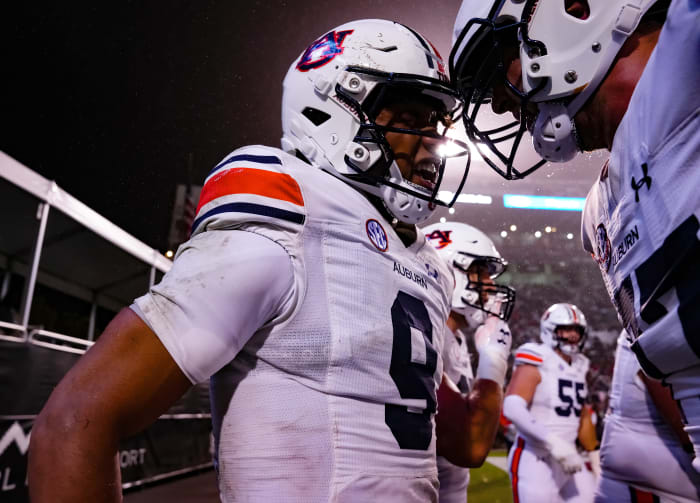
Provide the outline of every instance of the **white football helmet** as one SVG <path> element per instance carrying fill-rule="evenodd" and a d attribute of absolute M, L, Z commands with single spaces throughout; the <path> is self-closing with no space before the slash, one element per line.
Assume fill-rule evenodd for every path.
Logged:
<path fill-rule="evenodd" d="M 587 333 L 587 324 L 585 316 L 579 308 L 573 304 L 563 303 L 558 303 L 549 307 L 544 313 L 541 318 L 540 325 L 540 338 L 542 342 L 569 355 L 579 352 L 583 349 Z M 559 337 L 556 332 L 557 328 L 562 326 L 572 327 L 577 327 L 581 333 L 578 343 L 571 343 Z"/>
<path fill-rule="evenodd" d="M 497 158 L 486 161 L 506 179 L 523 178 L 547 161 L 564 162 L 571 160 L 580 149 L 573 120 L 576 114 L 597 89 L 611 67 L 618 52 L 627 38 L 637 27 L 642 17 L 658 0 L 587 0 L 582 2 L 523 0 L 464 0 L 454 26 L 453 49 L 450 56 L 450 71 L 456 85 L 461 89 L 466 100 L 474 104 L 464 115 L 466 128 L 471 138 L 486 145 Z M 494 83 L 504 84 L 520 101 L 519 119 L 502 127 L 476 125 L 479 107 L 489 101 Z M 543 159 L 524 171 L 513 168 L 513 161 L 523 135 L 528 128 L 532 134 L 535 150 Z M 522 73 L 523 89 L 508 81 L 504 64 L 504 51 L 512 44 L 518 44 Z M 498 144 L 507 140 L 512 142 L 510 152 L 502 151 Z M 527 106 L 532 103 L 537 105 L 537 114 L 534 118 Z"/>
<path fill-rule="evenodd" d="M 435 187 L 429 188 L 404 179 L 384 133 L 391 132 L 433 138 L 442 144 L 448 142 L 443 131 L 441 135 L 435 127 L 441 121 L 447 127 L 463 105 L 458 93 L 449 86 L 441 57 L 429 41 L 408 27 L 387 20 L 358 20 L 335 28 L 312 43 L 291 65 L 283 82 L 282 113 L 282 150 L 301 156 L 311 164 L 380 199 L 392 217 L 409 224 L 421 222 L 428 218 L 437 205 L 452 206 L 437 199 L 446 161 L 444 154 L 415 167 L 431 179 Z M 375 124 L 375 117 L 386 105 L 396 103 L 418 102 L 428 105 L 432 123 L 409 129 Z M 468 170 L 468 149 L 465 144 L 451 139 L 452 143 L 463 148 L 459 155 L 467 155 L 463 177 L 455 198 L 464 183 Z"/>
<path fill-rule="evenodd" d="M 428 241 L 437 251 L 454 273 L 455 277 L 455 287 L 452 300 L 452 310 L 464 316 L 469 325 L 473 328 L 483 323 L 488 313 L 507 321 L 511 315 L 515 300 L 515 289 L 504 285 L 479 281 L 471 282 L 467 273 L 472 264 L 482 264 L 487 267 L 492 280 L 501 275 L 507 268 L 507 263 L 501 256 L 490 239 L 483 232 L 467 224 L 455 222 L 444 222 L 430 225 L 422 229 Z"/>

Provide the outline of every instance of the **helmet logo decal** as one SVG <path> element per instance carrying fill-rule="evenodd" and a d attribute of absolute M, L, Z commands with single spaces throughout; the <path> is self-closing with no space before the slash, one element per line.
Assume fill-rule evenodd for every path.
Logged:
<path fill-rule="evenodd" d="M 437 49 L 430 40 L 427 40 L 428 43 L 433 50 L 436 56 L 436 60 L 438 67 L 438 72 L 440 80 L 448 81 L 447 72 L 443 62 L 442 57 Z"/>
<path fill-rule="evenodd" d="M 311 44 L 304 52 L 296 66 L 299 71 L 305 72 L 322 66 L 328 63 L 344 51 L 342 45 L 346 37 L 355 30 L 346 30 L 338 32 L 334 31 L 328 33 Z"/>
<path fill-rule="evenodd" d="M 381 224 L 377 220 L 373 219 L 366 220 L 366 231 L 369 238 L 372 243 L 378 250 L 382 252 L 386 252 L 388 248 L 388 240 L 387 235 Z"/>
<path fill-rule="evenodd" d="M 451 230 L 444 231 L 438 230 L 434 230 L 433 232 L 426 236 L 426 237 L 437 250 L 445 248 L 448 245 L 452 243 L 452 239 L 450 238 Z M 432 242 L 432 240 L 439 240 L 436 242 Z"/>
<path fill-rule="evenodd" d="M 578 324 L 578 320 L 575 309 L 574 310 L 573 306 L 569 305 L 570 310 L 571 309 L 573 321 L 576 324 Z"/>
<path fill-rule="evenodd" d="M 611 249 L 611 244 L 604 225 L 600 223 L 596 230 L 596 254 L 595 259 L 601 268 L 602 269 L 604 268 L 606 272 L 609 270 L 612 256 Z"/>

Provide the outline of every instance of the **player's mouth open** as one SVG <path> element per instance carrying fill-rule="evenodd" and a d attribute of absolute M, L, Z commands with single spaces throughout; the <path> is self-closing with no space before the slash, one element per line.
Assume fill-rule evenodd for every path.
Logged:
<path fill-rule="evenodd" d="M 434 189 L 437 178 L 440 161 L 434 158 L 425 158 L 420 161 L 413 167 L 411 181 L 412 183 L 431 190 Z"/>

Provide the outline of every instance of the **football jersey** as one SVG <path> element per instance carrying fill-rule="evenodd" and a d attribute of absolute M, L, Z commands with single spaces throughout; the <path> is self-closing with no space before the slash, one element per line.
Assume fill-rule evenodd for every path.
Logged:
<path fill-rule="evenodd" d="M 209 322 L 194 323 L 184 332 L 169 322 L 168 311 L 178 310 L 195 320 L 202 315 L 188 306 L 193 293 L 159 295 L 157 287 L 135 302 L 166 347 L 186 346 L 203 351 L 211 344 L 220 347 L 222 340 L 237 350 L 230 361 L 215 364 L 174 351 L 174 358 L 187 376 L 212 376 L 210 386 L 219 487 L 222 501 L 433 501 L 437 499 L 434 415 L 442 368 L 443 331 L 449 311 L 453 275 L 422 235 L 408 248 L 365 196 L 340 180 L 277 149 L 256 146 L 239 149 L 228 156 L 206 177 L 190 242 L 227 231 L 247 231 L 281 246 L 290 259 L 293 279 L 289 297 L 273 301 L 280 307 L 253 331 L 198 329 Z M 222 299 L 218 289 L 197 288 L 198 305 L 214 306 L 237 321 L 236 308 L 248 296 L 264 293 L 241 291 Z M 202 284 L 196 276 L 182 290 Z M 230 266 L 236 268 L 235 252 Z"/>
<path fill-rule="evenodd" d="M 583 244 L 599 264 L 608 293 L 624 326 L 635 340 L 633 349 L 646 373 L 653 377 L 660 378 L 700 364 L 700 317 L 697 313 L 700 302 L 700 195 L 700 65 L 700 10 L 694 0 L 675 0 L 671 4 L 657 44 L 635 88 L 627 110 L 615 134 L 609 160 L 587 197 L 582 223 Z"/>
<path fill-rule="evenodd" d="M 683 450 L 678 439 L 659 412 L 638 373 L 640 368 L 624 332 L 618 339 L 608 413 L 605 420 L 605 427 L 600 451 L 602 473 L 604 477 L 662 497 L 664 501 L 690 502 L 700 500 L 700 476 L 692 468 L 690 455 Z M 613 493 L 616 486 L 610 483 L 601 483 L 597 491 L 604 501 L 619 501 Z M 630 459 L 639 461 L 630 464 Z"/>
<path fill-rule="evenodd" d="M 589 359 L 581 353 L 574 354 L 570 365 L 555 350 L 546 344 L 529 342 L 516 349 L 514 365 L 528 364 L 536 366 L 542 379 L 537 386 L 530 405 L 531 416 L 548 431 L 567 441 L 574 443 L 577 439 L 581 414 L 588 391 L 586 377 L 589 367 Z M 529 446 L 536 449 L 540 446 L 538 441 L 522 435 Z"/>
<path fill-rule="evenodd" d="M 465 334 L 459 330 L 452 332 L 446 329 L 443 350 L 444 373 L 454 382 L 464 395 L 470 393 L 474 378 L 469 351 Z M 438 456 L 437 461 L 439 480 L 440 485 L 439 498 L 440 503 L 464 503 L 469 479 L 469 469 L 454 465 L 442 456 Z"/>

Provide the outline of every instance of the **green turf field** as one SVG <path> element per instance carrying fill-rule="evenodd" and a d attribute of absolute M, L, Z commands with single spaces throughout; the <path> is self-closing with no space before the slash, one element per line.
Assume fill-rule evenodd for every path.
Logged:
<path fill-rule="evenodd" d="M 468 495 L 468 503 L 513 503 L 509 477 L 506 472 L 487 462 L 480 468 L 470 470 L 470 481 L 467 493 Z M 505 450 L 501 451 L 494 450 L 488 456 L 506 457 Z"/>

